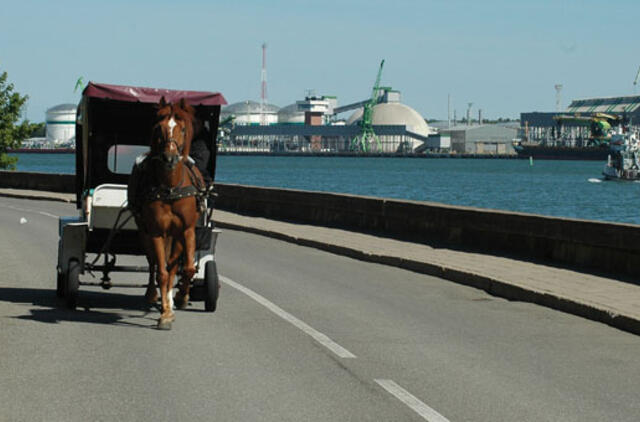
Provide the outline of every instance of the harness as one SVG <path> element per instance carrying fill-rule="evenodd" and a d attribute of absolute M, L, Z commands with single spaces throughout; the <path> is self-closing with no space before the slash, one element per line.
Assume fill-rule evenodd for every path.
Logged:
<path fill-rule="evenodd" d="M 181 155 L 177 162 L 184 161 L 185 165 L 184 164 L 181 181 L 177 186 L 171 187 L 162 184 L 158 185 L 153 182 L 150 172 L 150 161 L 161 158 L 154 156 L 141 156 L 136 161 L 131 177 L 128 189 L 129 193 L 129 207 L 135 214 L 139 213 L 141 207 L 145 204 L 155 201 L 171 202 L 192 196 L 196 197 L 196 203 L 199 211 L 203 212 L 205 207 L 205 203 L 204 199 L 210 196 L 213 186 L 207 187 L 203 179 L 196 174 L 193 168 L 194 164 L 193 160 L 189 157 L 184 159 Z M 185 177 L 189 177 L 191 185 L 184 185 L 185 181 Z"/>
<path fill-rule="evenodd" d="M 185 176 L 185 171 L 183 171 L 180 183 L 174 187 L 170 187 L 162 185 L 156 186 L 152 186 L 148 192 L 144 196 L 144 203 L 160 200 L 169 202 L 191 196 L 196 196 L 199 203 L 204 198 L 207 190 L 201 177 L 198 177 L 193 169 L 193 162 L 189 159 L 187 159 L 184 166 L 191 182 L 191 185 L 184 186 Z"/>

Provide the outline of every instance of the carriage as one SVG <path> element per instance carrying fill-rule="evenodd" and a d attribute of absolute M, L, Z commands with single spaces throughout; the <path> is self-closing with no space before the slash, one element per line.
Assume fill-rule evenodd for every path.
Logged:
<path fill-rule="evenodd" d="M 160 97 L 172 102 L 182 99 L 196 110 L 207 129 L 204 143 L 210 154 L 205 169 L 212 183 L 215 172 L 217 147 L 216 142 L 220 109 L 226 102 L 221 93 L 185 91 L 90 83 L 85 88 L 77 110 L 76 131 L 76 204 L 79 215 L 59 218 L 59 233 L 56 292 L 72 310 L 77 306 L 80 286 L 95 286 L 107 289 L 114 287 L 142 287 L 148 284 L 118 283 L 112 282 L 110 275 L 118 272 L 149 273 L 149 265 L 119 265 L 117 258 L 124 255 L 145 256 L 145 251 L 140 241 L 137 225 L 128 206 L 127 186 L 134 163 L 148 151 L 151 130 Z M 191 292 L 190 301 L 204 301 L 205 311 L 214 312 L 217 304 L 219 284 L 215 258 L 216 239 L 219 233 L 212 220 L 214 193 L 203 197 L 204 205 L 195 228 L 195 262 L 196 272 L 190 282 Z"/>

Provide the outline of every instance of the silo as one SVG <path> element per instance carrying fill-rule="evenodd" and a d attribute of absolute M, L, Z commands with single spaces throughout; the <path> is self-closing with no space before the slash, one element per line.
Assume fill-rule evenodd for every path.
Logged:
<path fill-rule="evenodd" d="M 255 101 L 248 100 L 234 103 L 222 108 L 220 116 L 220 121 L 232 115 L 235 116 L 234 123 L 238 125 L 257 125 L 261 124 L 261 104 Z M 278 115 L 279 107 L 272 104 L 265 104 L 264 108 L 265 120 L 266 124 L 273 124 L 278 122 Z"/>
<path fill-rule="evenodd" d="M 373 125 L 393 125 L 406 126 L 407 130 L 421 136 L 426 137 L 437 132 L 436 130 L 430 127 L 422 116 L 417 111 L 410 107 L 398 102 L 390 102 L 388 103 L 378 103 L 373 107 L 372 122 Z M 391 152 L 396 150 L 399 146 L 400 139 L 396 136 L 379 136 L 380 140 L 384 147 L 384 152 Z M 362 119 L 363 109 L 361 108 L 353 113 L 347 121 L 347 124 L 351 125 L 356 124 Z M 413 151 L 422 144 L 420 142 L 412 138 L 410 147 Z"/>
<path fill-rule="evenodd" d="M 300 110 L 297 103 L 293 103 L 280 109 L 278 112 L 278 124 L 305 124 L 305 115 L 304 111 Z"/>
<path fill-rule="evenodd" d="M 59 146 L 60 145 L 67 145 L 74 142 L 75 138 L 76 110 L 76 104 L 61 104 L 50 108 L 46 112 L 46 133 L 47 141 Z"/>

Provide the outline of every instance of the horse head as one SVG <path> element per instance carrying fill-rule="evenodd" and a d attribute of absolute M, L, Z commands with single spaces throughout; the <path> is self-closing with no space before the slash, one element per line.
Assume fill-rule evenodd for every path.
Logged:
<path fill-rule="evenodd" d="M 167 103 L 163 96 L 157 106 L 156 122 L 153 128 L 151 143 L 151 156 L 162 161 L 166 170 L 174 170 L 181 160 L 189 155 L 191 142 L 193 135 L 193 126 L 195 111 L 183 98 L 176 104 Z"/>

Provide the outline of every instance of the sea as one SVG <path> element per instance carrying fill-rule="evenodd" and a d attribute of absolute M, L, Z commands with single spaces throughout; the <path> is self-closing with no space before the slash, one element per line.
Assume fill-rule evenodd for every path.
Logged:
<path fill-rule="evenodd" d="M 368 196 L 414 200 L 571 218 L 640 224 L 640 182 L 603 181 L 601 174 L 604 163 L 599 161 L 534 161 L 514 159 L 488 159 L 380 157 L 256 156 L 224 156 L 218 156 L 216 180 L 222 183 L 228 183 L 354 194 Z M 74 154 L 14 154 L 18 157 L 17 170 L 56 173 L 75 173 L 75 158 Z"/>

